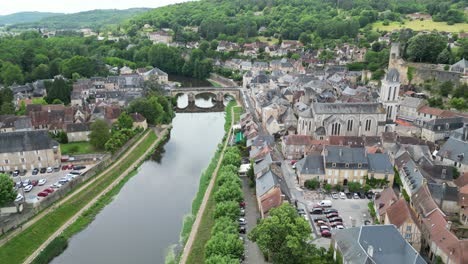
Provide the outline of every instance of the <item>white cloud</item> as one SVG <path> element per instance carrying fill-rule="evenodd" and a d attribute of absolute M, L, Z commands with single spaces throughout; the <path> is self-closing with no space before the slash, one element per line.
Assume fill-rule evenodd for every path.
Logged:
<path fill-rule="evenodd" d="M 1 4 L 0 15 L 10 14 L 13 13 L 27 11 L 53 12 L 68 13 L 72 13 L 96 9 L 124 9 L 138 7 L 151 7 L 153 8 L 171 4 L 189 1 L 190 0 L 3 0 Z"/>

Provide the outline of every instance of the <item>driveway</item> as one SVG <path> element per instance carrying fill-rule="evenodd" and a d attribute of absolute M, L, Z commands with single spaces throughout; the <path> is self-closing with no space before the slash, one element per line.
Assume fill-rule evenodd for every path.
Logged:
<path fill-rule="evenodd" d="M 260 220 L 260 214 L 256 202 L 256 197 L 253 192 L 253 189 L 249 188 L 248 177 L 242 177 L 244 197 L 246 204 L 245 214 L 246 212 L 245 218 L 247 222 L 247 232 L 249 233 L 256 226 L 258 218 Z M 259 248 L 258 248 L 257 244 L 249 240 L 246 235 L 242 235 L 245 240 L 245 261 L 242 263 L 252 263 L 259 264 L 268 263 L 264 259 L 263 255 Z"/>

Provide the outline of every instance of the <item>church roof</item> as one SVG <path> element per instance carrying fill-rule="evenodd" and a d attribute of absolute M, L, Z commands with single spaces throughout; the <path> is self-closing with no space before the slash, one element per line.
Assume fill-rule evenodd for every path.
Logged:
<path fill-rule="evenodd" d="M 385 113 L 385 111 L 380 103 L 339 103 L 341 104 L 333 103 L 317 103 L 313 104 L 314 114 L 373 114 L 377 113 L 378 114 Z"/>
<path fill-rule="evenodd" d="M 386 80 L 392 82 L 399 82 L 399 79 L 400 75 L 398 71 L 394 68 L 392 68 L 387 72 L 386 76 Z"/>

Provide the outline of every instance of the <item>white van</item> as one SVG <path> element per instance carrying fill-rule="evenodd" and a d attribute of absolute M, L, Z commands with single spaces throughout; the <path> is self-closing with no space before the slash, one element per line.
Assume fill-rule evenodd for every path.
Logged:
<path fill-rule="evenodd" d="M 321 201 L 317 204 L 323 207 L 331 207 L 332 205 L 332 201 L 330 200 L 323 200 Z"/>

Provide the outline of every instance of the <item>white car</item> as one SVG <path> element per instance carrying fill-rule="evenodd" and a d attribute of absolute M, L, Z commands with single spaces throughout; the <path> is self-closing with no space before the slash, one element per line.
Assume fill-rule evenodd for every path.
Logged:
<path fill-rule="evenodd" d="M 20 194 L 18 193 L 16 198 L 15 201 L 15 202 L 19 202 L 23 200 L 25 198 Z"/>
<path fill-rule="evenodd" d="M 346 194 L 344 192 L 340 192 L 339 195 L 340 198 L 342 199 L 346 199 Z"/>
<path fill-rule="evenodd" d="M 33 189 L 33 185 L 29 185 L 25 187 L 24 186 L 24 191 L 27 192 L 29 192 Z"/>
<path fill-rule="evenodd" d="M 63 185 L 58 182 L 55 183 L 50 186 L 53 188 L 59 188 Z"/>
<path fill-rule="evenodd" d="M 27 180 L 23 180 L 22 183 L 23 187 L 25 187 L 29 185 L 31 185 L 31 181 L 29 179 Z"/>
<path fill-rule="evenodd" d="M 332 198 L 334 199 L 338 199 L 339 198 L 337 193 L 335 192 L 332 193 Z"/>
<path fill-rule="evenodd" d="M 42 186 L 48 181 L 45 179 L 40 179 L 38 182 L 38 186 Z"/>
<path fill-rule="evenodd" d="M 357 194 L 359 193 L 354 193 L 353 198 L 356 199 L 360 199 L 359 195 Z"/>
<path fill-rule="evenodd" d="M 48 173 L 52 173 L 53 172 L 53 168 L 52 167 L 48 167 L 46 171 Z"/>
<path fill-rule="evenodd" d="M 74 174 L 68 174 L 67 173 L 66 178 L 70 180 L 69 181 L 72 179 L 74 179 L 80 175 Z"/>
<path fill-rule="evenodd" d="M 339 229 L 344 229 L 344 226 L 342 225 L 338 225 L 334 228 Z"/>
<path fill-rule="evenodd" d="M 246 225 L 247 223 L 248 222 L 244 219 L 246 218 L 239 218 L 239 221 L 240 225 Z"/>

